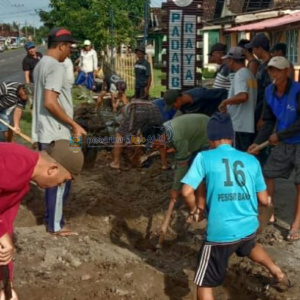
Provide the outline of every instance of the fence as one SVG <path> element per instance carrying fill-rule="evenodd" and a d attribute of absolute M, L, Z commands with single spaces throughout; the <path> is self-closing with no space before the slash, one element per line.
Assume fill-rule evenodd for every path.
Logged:
<path fill-rule="evenodd" d="M 130 90 L 134 90 L 135 81 L 134 70 L 134 66 L 136 62 L 136 55 L 134 54 L 129 54 L 123 55 L 117 54 L 114 58 L 114 65 L 115 66 L 111 67 L 109 58 L 104 59 L 104 76 L 110 75 L 111 72 L 115 73 L 119 75 L 125 80 L 127 84 L 127 88 Z M 153 64 L 152 57 L 151 55 L 147 55 L 147 59 L 150 64 L 152 77 L 152 82 L 151 87 L 154 87 L 153 72 Z"/>

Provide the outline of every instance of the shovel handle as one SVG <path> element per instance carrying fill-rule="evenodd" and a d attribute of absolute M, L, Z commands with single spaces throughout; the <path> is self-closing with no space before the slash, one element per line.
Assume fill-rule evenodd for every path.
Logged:
<path fill-rule="evenodd" d="M 175 203 L 176 202 L 171 199 L 169 205 L 168 209 L 164 222 L 162 226 L 161 231 L 159 238 L 158 244 L 157 244 L 156 248 L 160 248 L 161 247 L 166 233 L 170 223 L 173 210 L 174 210 Z"/>
<path fill-rule="evenodd" d="M 12 297 L 12 288 L 10 280 L 10 274 L 8 265 L 4 265 L 2 266 L 1 267 L 1 271 L 3 282 L 4 292 L 5 296 L 5 300 L 10 300 Z"/>
<path fill-rule="evenodd" d="M 20 136 L 25 140 L 31 144 L 35 144 L 34 143 L 31 138 L 21 132 L 17 132 L 14 127 L 13 127 L 9 124 L 3 120 L 1 119 L 0 118 L 0 122 L 9 128 L 14 132 Z"/>
<path fill-rule="evenodd" d="M 266 141 L 258 145 L 255 149 L 256 150 L 260 150 L 265 148 L 269 146 L 269 141 Z"/>

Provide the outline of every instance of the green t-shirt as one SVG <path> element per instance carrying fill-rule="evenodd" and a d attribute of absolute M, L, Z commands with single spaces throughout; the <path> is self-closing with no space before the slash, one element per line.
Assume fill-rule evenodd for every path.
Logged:
<path fill-rule="evenodd" d="M 209 117 L 205 115 L 201 114 L 187 114 L 178 117 L 166 122 L 163 124 L 166 130 L 170 136 L 170 142 L 176 150 L 175 159 L 176 157 L 176 168 L 174 181 L 172 189 L 178 190 L 182 187 L 180 182 L 188 170 L 188 164 L 192 154 L 199 152 L 203 147 L 207 147 L 209 144 L 206 131 L 208 120 L 209 122 Z"/>

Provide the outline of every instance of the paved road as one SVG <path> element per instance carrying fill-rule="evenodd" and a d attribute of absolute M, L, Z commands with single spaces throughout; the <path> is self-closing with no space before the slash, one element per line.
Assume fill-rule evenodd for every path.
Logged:
<path fill-rule="evenodd" d="M 24 77 L 22 67 L 22 61 L 25 56 L 26 56 L 26 52 L 24 48 L 14 50 L 10 51 L 6 51 L 2 53 L 0 53 L 0 82 L 5 81 L 13 81 L 24 82 Z M 42 47 L 37 50 L 43 53 L 45 52 L 45 47 Z"/>

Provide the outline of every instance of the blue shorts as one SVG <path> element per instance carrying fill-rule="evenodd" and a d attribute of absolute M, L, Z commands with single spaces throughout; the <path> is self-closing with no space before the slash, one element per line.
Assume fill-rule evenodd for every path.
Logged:
<path fill-rule="evenodd" d="M 78 73 L 78 75 L 75 82 L 75 85 L 85 85 L 87 89 L 92 90 L 94 85 L 94 76 L 93 72 L 86 73 L 82 71 Z"/>
<path fill-rule="evenodd" d="M 11 124 L 11 120 L 10 115 L 6 115 L 5 113 L 0 113 L 0 118 L 4 121 L 9 124 Z M 8 127 L 0 122 L 0 132 L 4 132 L 8 131 Z"/>

